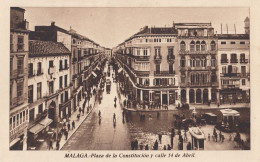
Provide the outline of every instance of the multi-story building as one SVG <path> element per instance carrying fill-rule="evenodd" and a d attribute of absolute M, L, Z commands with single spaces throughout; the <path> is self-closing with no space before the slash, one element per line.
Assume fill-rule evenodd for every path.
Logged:
<path fill-rule="evenodd" d="M 70 105 L 64 105 L 69 101 L 70 91 L 69 83 L 70 79 L 69 70 L 69 59 L 70 51 L 61 43 L 49 41 L 33 40 L 29 40 L 29 49 L 28 72 L 28 91 L 29 115 L 29 131 L 35 135 L 36 135 L 46 128 L 53 120 L 55 124 L 71 114 L 71 109 Z"/>
<path fill-rule="evenodd" d="M 29 35 L 28 27 L 29 23 L 24 19 L 25 10 L 21 8 L 15 7 L 11 7 L 11 11 L 10 18 L 11 21 L 10 26 L 10 123 L 9 121 L 10 127 L 9 126 L 10 136 L 10 149 L 22 149 L 23 146 L 26 150 L 26 144 L 27 132 L 29 116 L 27 93 L 28 77 L 27 72 L 28 50 L 28 33 Z M 24 146 L 19 145 L 22 142 Z"/>
<path fill-rule="evenodd" d="M 222 34 L 218 35 L 218 53 L 219 61 L 218 59 L 219 72 L 219 76 L 220 76 L 219 80 L 220 86 L 219 84 L 220 94 L 220 104 L 228 103 L 245 102 L 250 102 L 250 71 L 249 58 L 250 60 L 249 53 L 250 46 L 249 35 L 249 20 L 248 16 L 245 20 L 245 34 Z"/>
<path fill-rule="evenodd" d="M 132 93 L 135 97 L 136 101 L 140 103 L 160 105 L 175 105 L 178 99 L 176 94 L 178 93 L 178 79 L 177 75 L 178 71 L 178 63 L 176 55 L 178 54 L 177 31 L 174 27 L 151 27 L 145 26 L 141 31 L 137 33 L 119 45 L 116 49 L 116 57 L 119 62 L 129 76 L 131 80 L 133 88 Z"/>
<path fill-rule="evenodd" d="M 178 30 L 178 36 L 179 52 L 180 64 L 179 68 L 180 72 L 179 79 L 180 77 L 180 99 L 181 103 L 196 104 L 208 104 L 209 102 L 216 103 L 218 98 L 218 93 L 217 60 L 217 39 L 214 34 L 214 29 L 211 25 L 211 23 L 178 23 L 174 24 L 176 29 Z"/>

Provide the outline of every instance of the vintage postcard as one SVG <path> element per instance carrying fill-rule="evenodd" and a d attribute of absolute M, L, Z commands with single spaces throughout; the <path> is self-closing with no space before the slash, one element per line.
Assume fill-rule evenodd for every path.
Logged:
<path fill-rule="evenodd" d="M 1 158 L 5 161 L 19 160 L 14 154 L 22 156 L 26 153 L 25 159 L 32 158 L 39 160 L 36 155 L 43 157 L 47 153 L 49 161 L 78 160 L 166 160 L 197 160 L 223 154 L 212 159 L 244 161 L 240 156 L 248 154 L 248 161 L 257 161 L 256 146 L 257 139 L 256 116 L 258 111 L 256 105 L 258 87 L 256 81 L 257 65 L 255 28 L 257 11 L 252 5 L 210 6 L 163 6 L 137 6 L 112 6 L 108 5 L 92 6 L 88 5 L 82 6 L 31 6 L 18 4 L 16 5 L 7 5 L 5 14 L 7 23 L 6 31 L 8 39 L 3 40 L 7 46 L 5 60 L 7 77 L 5 99 L 8 103 L 4 119 L 9 118 L 6 124 L 8 146 Z"/>

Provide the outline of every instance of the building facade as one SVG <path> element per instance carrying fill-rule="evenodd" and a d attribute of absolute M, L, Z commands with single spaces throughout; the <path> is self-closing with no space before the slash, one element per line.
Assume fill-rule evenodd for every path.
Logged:
<path fill-rule="evenodd" d="M 27 93 L 28 77 L 27 73 L 28 51 L 28 33 L 29 35 L 28 27 L 29 23 L 24 19 L 25 10 L 21 8 L 15 7 L 11 7 L 10 20 L 11 20 L 10 27 L 10 112 L 9 110 L 10 119 L 9 123 L 10 125 L 9 129 L 10 133 L 10 149 L 16 148 L 17 149 L 21 149 L 26 147 L 27 130 L 28 126 L 29 116 Z"/>
<path fill-rule="evenodd" d="M 249 36 L 248 34 L 223 34 L 218 36 L 218 54 L 219 58 L 218 63 L 220 68 L 219 73 L 220 79 L 219 77 L 220 100 L 220 104 L 235 103 L 241 103 L 250 102 L 250 58 L 249 51 L 250 47 Z"/>
<path fill-rule="evenodd" d="M 124 70 L 129 76 L 133 86 L 132 92 L 131 92 L 137 102 L 138 103 L 142 103 L 146 105 L 175 105 L 178 101 L 178 69 L 178 63 L 176 55 L 178 54 L 177 32 L 174 28 L 170 27 L 164 28 L 159 28 L 155 27 L 149 28 L 146 25 L 141 31 L 131 37 L 117 47 L 115 52 L 117 60 L 119 61 Z"/>
<path fill-rule="evenodd" d="M 178 23 L 174 24 L 176 29 L 178 30 L 178 34 L 179 52 L 180 64 L 179 68 L 180 72 L 179 78 L 180 84 L 180 99 L 181 103 L 194 104 L 203 104 L 216 103 L 218 96 L 218 84 L 217 69 L 218 71 L 217 62 L 217 39 L 214 34 L 214 29 L 211 25 L 211 23 Z"/>

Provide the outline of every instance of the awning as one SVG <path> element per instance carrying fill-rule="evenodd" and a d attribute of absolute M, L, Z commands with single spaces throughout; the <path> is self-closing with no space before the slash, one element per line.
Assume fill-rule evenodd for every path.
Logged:
<path fill-rule="evenodd" d="M 12 141 L 9 145 L 9 147 L 11 147 L 19 141 L 21 140 L 21 138 L 17 138 L 13 140 Z"/>
<path fill-rule="evenodd" d="M 94 74 L 93 70 L 92 73 L 94 76 L 95 78 L 97 76 L 95 72 Z"/>
<path fill-rule="evenodd" d="M 51 124 L 53 120 L 48 118 L 46 118 L 44 119 L 38 123 L 46 127 Z"/>
<path fill-rule="evenodd" d="M 225 116 L 240 116 L 240 115 L 236 110 L 228 109 L 224 109 L 220 110 L 224 117 Z"/>
<path fill-rule="evenodd" d="M 29 129 L 30 132 L 34 134 L 37 134 L 45 128 L 44 126 L 40 124 L 36 124 L 36 125 Z"/>

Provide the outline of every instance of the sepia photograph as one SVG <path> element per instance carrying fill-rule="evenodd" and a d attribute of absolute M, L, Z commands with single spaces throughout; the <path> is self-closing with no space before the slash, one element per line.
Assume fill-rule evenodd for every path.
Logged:
<path fill-rule="evenodd" d="M 10 41 L 9 108 L 9 148 L 10 152 L 19 150 L 30 151 L 116 150 L 160 150 L 195 150 L 202 151 L 251 150 L 251 132 L 250 57 L 250 7 L 244 7 L 27 7 L 11 6 L 10 11 Z"/>

